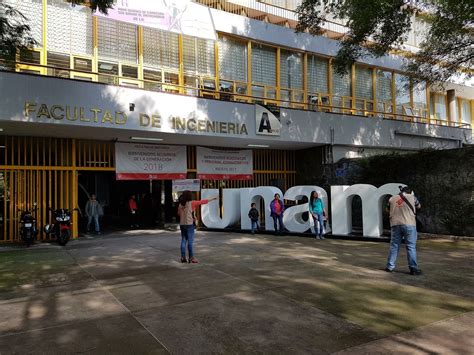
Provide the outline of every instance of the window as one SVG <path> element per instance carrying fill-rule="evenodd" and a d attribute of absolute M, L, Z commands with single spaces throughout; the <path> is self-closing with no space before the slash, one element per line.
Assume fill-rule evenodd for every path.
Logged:
<path fill-rule="evenodd" d="M 391 103 L 392 99 L 392 74 L 393 73 L 381 70 L 377 70 L 376 86 L 377 90 L 376 94 L 377 96 L 377 101 L 380 102 Z"/>
<path fill-rule="evenodd" d="M 299 53 L 281 50 L 280 57 L 280 76 L 281 86 L 286 88 L 290 88 L 303 89 L 303 80 L 302 55 Z"/>
<path fill-rule="evenodd" d="M 69 69 L 70 65 L 70 55 L 58 54 L 48 52 L 47 57 L 48 66 L 56 67 L 54 68 L 48 68 L 47 71 L 48 75 L 66 78 L 70 78 L 70 73 Z"/>
<path fill-rule="evenodd" d="M 252 49 L 252 82 L 272 86 L 276 86 L 276 52 L 275 48 L 265 46 L 257 44 L 253 44 Z"/>
<path fill-rule="evenodd" d="M 116 84 L 116 77 L 118 77 L 118 64 L 103 62 L 99 62 L 98 65 L 98 73 L 99 71 L 98 81 L 104 83 L 112 84 Z"/>
<path fill-rule="evenodd" d="M 220 78 L 236 81 L 247 82 L 247 44 L 245 43 L 234 40 L 227 37 L 221 37 L 218 42 L 219 64 L 219 72 Z"/>
<path fill-rule="evenodd" d="M 130 78 L 134 78 L 134 79 L 138 78 L 138 69 L 139 68 L 130 66 L 122 65 L 122 77 Z"/>
<path fill-rule="evenodd" d="M 328 84 L 328 72 L 329 60 L 324 58 L 319 58 L 310 54 L 308 57 L 308 71 L 307 75 L 308 83 L 308 90 L 313 93 L 329 93 Z"/>
<path fill-rule="evenodd" d="M 20 52 L 20 61 L 21 63 L 34 64 L 40 64 L 40 52 L 36 51 L 27 50 L 23 50 L 21 51 Z"/>
<path fill-rule="evenodd" d="M 20 12 L 27 19 L 23 22 L 29 25 L 31 30 L 30 32 L 32 36 L 37 42 L 39 47 L 43 46 L 42 28 L 43 28 L 42 4 L 42 0 L 2 0 L 13 7 Z"/>
<path fill-rule="evenodd" d="M 409 83 L 409 79 L 407 76 L 396 73 L 395 74 L 396 100 L 396 112 L 400 114 L 408 114 L 404 108 L 411 107 L 410 96 Z"/>
<path fill-rule="evenodd" d="M 132 64 L 137 64 L 137 31 L 136 26 L 121 22 L 106 19 L 99 17 L 98 20 L 98 50 L 99 58 L 115 61 L 120 61 Z"/>
<path fill-rule="evenodd" d="M 373 89 L 372 70 L 373 69 L 361 66 L 356 66 L 355 69 L 356 78 L 355 89 L 355 94 L 356 98 L 369 100 L 373 100 Z"/>
<path fill-rule="evenodd" d="M 472 120 L 471 115 L 471 105 L 469 100 L 465 99 L 460 99 L 461 117 L 461 121 L 464 123 L 471 124 Z"/>
<path fill-rule="evenodd" d="M 188 74 L 198 74 L 202 76 L 215 77 L 215 66 L 214 43 L 212 40 L 199 39 L 187 36 L 183 36 L 183 52 L 184 72 Z"/>
<path fill-rule="evenodd" d="M 179 71 L 179 47 L 178 34 L 144 27 L 143 32 L 144 51 L 143 56 L 144 66 L 152 68 L 157 68 L 169 71 Z"/>
<path fill-rule="evenodd" d="M 447 119 L 446 99 L 445 95 L 432 92 L 430 95 L 430 107 L 431 117 L 435 119 L 440 120 L 446 121 Z"/>
<path fill-rule="evenodd" d="M 423 82 L 418 84 L 413 87 L 413 105 L 415 109 L 415 113 L 417 116 L 421 116 L 425 117 L 426 115 L 427 106 L 426 87 L 426 83 Z"/>
<path fill-rule="evenodd" d="M 55 52 L 71 54 L 77 54 L 87 56 L 93 56 L 93 40 L 92 17 L 90 8 L 78 5 L 74 6 L 67 2 L 60 0 L 48 0 L 47 13 L 48 18 L 47 27 L 47 44 L 48 50 Z"/>
<path fill-rule="evenodd" d="M 78 58 L 74 58 L 73 63 L 75 71 L 76 70 L 78 70 L 88 72 L 92 72 L 92 60 L 90 59 Z"/>
<path fill-rule="evenodd" d="M 348 72 L 342 75 L 337 74 L 334 70 L 333 72 L 333 94 L 339 96 L 351 96 L 351 79 L 350 68 L 348 68 Z"/>

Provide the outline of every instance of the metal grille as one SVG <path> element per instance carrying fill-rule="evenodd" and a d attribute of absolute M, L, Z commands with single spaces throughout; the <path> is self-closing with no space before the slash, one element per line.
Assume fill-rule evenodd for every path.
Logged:
<path fill-rule="evenodd" d="M 169 69 L 173 71 L 179 71 L 179 47 L 178 34 L 144 27 L 143 32 L 144 51 L 143 55 L 144 65 L 152 68 Z"/>
<path fill-rule="evenodd" d="M 47 47 L 49 51 L 53 51 L 61 53 L 86 55 L 91 57 L 93 53 L 93 44 L 92 17 L 89 8 L 81 6 L 72 6 L 68 3 L 58 0 L 48 0 L 47 14 L 48 18 L 47 35 Z"/>
<path fill-rule="evenodd" d="M 114 61 L 121 60 L 119 61 L 136 64 L 137 62 L 137 31 L 136 26 L 125 23 L 110 20 L 102 18 L 99 18 L 98 27 L 98 52 L 100 58 L 108 59 Z"/>
<path fill-rule="evenodd" d="M 273 86 L 276 86 L 276 48 L 268 47 L 257 44 L 253 44 L 252 51 L 252 82 L 257 83 Z"/>
<path fill-rule="evenodd" d="M 183 36 L 183 52 L 184 72 L 187 73 L 196 73 L 197 68 L 196 67 L 196 60 L 197 62 L 196 53 L 196 48 L 195 39 L 191 37 L 187 36 Z"/>
<path fill-rule="evenodd" d="M 303 87 L 303 76 L 302 55 L 299 53 L 281 50 L 280 57 L 280 78 L 282 87 L 302 89 Z"/>
<path fill-rule="evenodd" d="M 247 82 L 247 44 L 225 37 L 220 37 L 218 43 L 219 65 L 219 72 L 220 78 L 244 82 Z"/>
<path fill-rule="evenodd" d="M 315 56 L 310 55 L 308 58 L 308 71 L 307 75 L 308 81 L 308 89 L 310 92 L 325 93 L 329 93 L 328 84 L 328 72 L 329 60 L 324 58 L 320 58 Z"/>
<path fill-rule="evenodd" d="M 356 66 L 356 80 L 355 87 L 356 97 L 371 100 L 373 99 L 373 88 L 372 73 L 372 69 L 366 67 Z"/>
<path fill-rule="evenodd" d="M 377 100 L 381 102 L 388 102 L 392 101 L 392 73 L 387 71 L 377 70 L 377 80 L 376 84 L 377 92 Z"/>
<path fill-rule="evenodd" d="M 42 0 L 2 0 L 16 9 L 24 15 L 26 19 L 25 22 L 30 26 L 31 32 L 32 37 L 37 41 L 39 47 L 43 46 L 42 28 L 43 28 L 42 4 Z"/>
<path fill-rule="evenodd" d="M 196 39 L 197 48 L 198 68 L 198 72 L 203 75 L 215 77 L 215 48 L 214 41 L 210 40 L 202 39 Z"/>

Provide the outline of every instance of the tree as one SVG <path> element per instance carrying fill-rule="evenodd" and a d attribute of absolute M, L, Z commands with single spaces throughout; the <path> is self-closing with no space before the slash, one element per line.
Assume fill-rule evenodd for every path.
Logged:
<path fill-rule="evenodd" d="M 405 0 L 303 0 L 301 5 L 296 10 L 299 17 L 298 32 L 306 31 L 316 35 L 323 34 L 322 25 L 328 16 L 343 20 L 349 31 L 340 37 L 340 47 L 334 62 L 335 71 L 340 74 L 346 73 L 348 66 L 365 55 L 380 57 L 396 50 L 402 50 L 402 44 L 406 41 L 414 16 L 421 16 L 431 26 L 420 46 L 420 50 L 415 53 L 406 53 L 407 62 L 403 67 L 415 83 L 425 81 L 431 84 L 440 84 L 451 78 L 463 76 L 466 80 L 472 78 L 474 62 L 474 0 L 427 0 L 423 1 Z"/>
<path fill-rule="evenodd" d="M 15 62 L 16 52 L 30 49 L 36 45 L 37 43 L 31 35 L 31 29 L 27 22 L 27 20 L 21 12 L 2 1 L 0 4 L 0 58 L 9 63 Z M 74 0 L 69 0 L 73 6 L 79 4 L 87 3 L 90 7 L 92 11 L 99 11 L 107 15 L 107 10 L 113 6 L 114 0 L 92 0 L 88 1 Z"/>

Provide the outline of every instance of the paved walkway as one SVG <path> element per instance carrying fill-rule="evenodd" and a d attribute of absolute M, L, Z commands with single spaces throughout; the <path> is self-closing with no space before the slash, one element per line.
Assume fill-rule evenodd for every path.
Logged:
<path fill-rule="evenodd" d="M 158 353 L 188 354 L 193 353 L 359 353 L 472 354 L 474 334 L 474 279 L 473 275 L 474 243 L 467 241 L 424 240 L 419 242 L 419 261 L 425 274 L 418 277 L 407 274 L 405 251 L 400 254 L 397 272 L 390 274 L 383 271 L 388 243 L 329 240 L 320 241 L 310 238 L 198 232 L 195 248 L 200 264 L 180 264 L 178 247 L 180 239 L 178 232 L 134 231 L 87 240 L 72 241 L 65 248 L 42 245 L 20 250 L 0 247 L 0 354 L 25 353 L 151 354 Z"/>

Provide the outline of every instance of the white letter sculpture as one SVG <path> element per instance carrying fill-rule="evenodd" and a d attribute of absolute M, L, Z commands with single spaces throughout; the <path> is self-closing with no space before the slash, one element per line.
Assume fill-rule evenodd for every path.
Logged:
<path fill-rule="evenodd" d="M 240 218 L 240 189 L 223 189 L 223 217 L 219 217 L 219 201 L 215 200 L 205 205 L 202 205 L 201 209 L 202 221 L 207 228 L 223 229 L 237 223 Z M 218 189 L 203 189 L 201 192 L 201 198 L 205 199 L 220 195 Z"/>
<path fill-rule="evenodd" d="M 372 185 L 366 184 L 358 184 L 350 186 L 331 186 L 331 202 L 333 235 L 350 235 L 352 232 L 352 200 L 354 196 L 359 195 L 362 201 L 362 213 L 363 235 L 370 237 L 380 237 L 383 231 L 382 208 L 382 202 L 385 195 L 394 195 L 399 193 L 399 186 L 404 184 L 389 183 L 377 188 Z"/>
<path fill-rule="evenodd" d="M 278 193 L 282 199 L 283 195 L 281 190 L 275 187 L 269 186 L 263 186 L 261 187 L 240 189 L 240 202 L 241 210 L 240 212 L 242 217 L 241 220 L 241 229 L 245 230 L 251 229 L 251 225 L 250 220 L 248 217 L 248 212 L 250 208 L 251 203 L 255 202 L 257 205 L 258 210 L 260 206 L 260 202 L 263 198 L 264 203 L 265 221 L 265 231 L 274 230 L 273 221 L 271 215 L 270 206 L 270 202 L 274 199 L 274 195 Z"/>
<path fill-rule="evenodd" d="M 299 204 L 301 205 L 292 206 L 285 210 L 283 217 L 285 228 L 292 232 L 299 233 L 303 233 L 311 228 L 313 233 L 315 231 L 315 226 L 313 218 L 309 216 L 308 220 L 304 221 L 302 217 L 303 213 L 309 212 L 309 203 Z M 287 200 L 299 200 L 306 196 L 309 202 L 310 196 L 312 191 L 316 191 L 323 202 L 324 206 L 327 212 L 328 200 L 326 191 L 318 186 L 295 186 L 286 191 L 284 198 Z M 329 227 L 327 227 L 326 232 L 330 231 Z"/>

